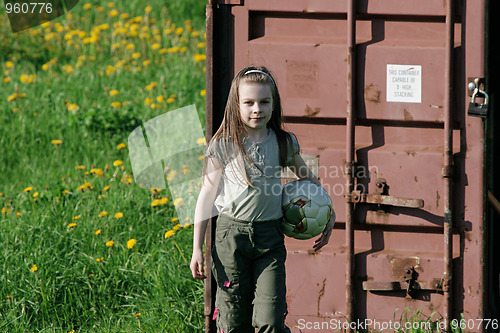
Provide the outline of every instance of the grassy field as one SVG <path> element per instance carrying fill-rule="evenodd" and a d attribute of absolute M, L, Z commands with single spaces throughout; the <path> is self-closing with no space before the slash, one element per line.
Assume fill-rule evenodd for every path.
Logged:
<path fill-rule="evenodd" d="M 0 332 L 200 332 L 203 327 L 203 283 L 192 279 L 188 265 L 191 253 L 192 229 L 179 223 L 169 192 L 141 188 L 134 183 L 127 147 L 127 138 L 131 131 L 144 122 L 168 111 L 192 104 L 196 105 L 201 123 L 204 124 L 205 1 L 132 1 L 82 1 L 69 13 L 43 26 L 12 34 L 3 6 L 0 13 L 0 206 Z"/>

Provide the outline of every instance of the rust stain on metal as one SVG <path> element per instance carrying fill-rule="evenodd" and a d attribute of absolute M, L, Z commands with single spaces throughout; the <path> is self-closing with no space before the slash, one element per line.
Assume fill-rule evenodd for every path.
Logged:
<path fill-rule="evenodd" d="M 318 294 L 317 309 L 317 315 L 320 316 L 320 304 L 321 300 L 325 293 L 326 279 L 327 278 L 323 279 L 322 285 L 321 289 L 320 289 Z M 319 287 L 319 284 L 318 285 Z"/>
<path fill-rule="evenodd" d="M 408 112 L 405 108 L 404 111 L 404 120 L 408 121 L 412 121 L 413 119 L 413 117 L 410 112 Z"/>
<path fill-rule="evenodd" d="M 422 271 L 420 265 L 420 257 L 408 257 L 402 258 L 394 257 L 389 261 L 391 262 L 392 272 L 394 279 L 399 280 L 404 280 L 407 274 L 408 267 L 413 267 L 417 271 Z"/>
<path fill-rule="evenodd" d="M 376 86 L 372 83 L 366 86 L 365 87 L 365 99 L 370 102 L 376 103 L 376 104 L 380 103 L 380 97 L 381 93 L 380 90 L 376 89 Z"/>
<path fill-rule="evenodd" d="M 315 117 L 321 110 L 321 108 L 317 107 L 313 109 L 313 108 L 308 105 L 306 105 L 305 112 L 305 116 L 308 117 Z"/>

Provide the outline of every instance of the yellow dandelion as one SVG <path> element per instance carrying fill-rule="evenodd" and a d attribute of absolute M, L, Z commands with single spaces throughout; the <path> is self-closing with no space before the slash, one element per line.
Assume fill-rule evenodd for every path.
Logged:
<path fill-rule="evenodd" d="M 75 111 L 79 108 L 77 104 L 69 103 L 67 105 L 67 110 L 70 111 Z"/>
<path fill-rule="evenodd" d="M 153 103 L 153 99 L 151 98 L 146 98 L 144 101 L 145 104 L 148 105 L 152 104 Z"/>
<path fill-rule="evenodd" d="M 206 141 L 205 137 L 204 137 L 197 139 L 196 143 L 200 145 L 202 145 L 206 143 Z"/>
<path fill-rule="evenodd" d="M 104 174 L 103 170 L 100 168 L 92 168 L 90 172 L 96 176 L 98 177 L 102 177 Z"/>
<path fill-rule="evenodd" d="M 150 13 L 152 11 L 152 7 L 150 6 L 146 6 L 144 10 L 146 14 L 147 13 Z"/>
<path fill-rule="evenodd" d="M 99 262 L 103 261 L 104 259 L 104 257 L 99 257 L 101 258 L 97 258 L 96 261 Z"/>
<path fill-rule="evenodd" d="M 135 245 L 136 243 L 136 239 L 133 239 L 133 238 L 127 241 L 127 247 L 128 249 L 132 249 Z"/>
<path fill-rule="evenodd" d="M 72 219 L 75 220 L 82 218 L 81 217 L 81 215 L 76 215 L 78 216 L 73 216 Z"/>
<path fill-rule="evenodd" d="M 125 20 L 129 18 L 129 14 L 125 13 L 121 13 L 123 14 L 120 14 L 120 18 L 123 20 Z"/>
<path fill-rule="evenodd" d="M 132 54 L 132 58 L 135 59 L 137 59 L 141 57 L 141 53 L 137 52 L 136 52 Z"/>
<path fill-rule="evenodd" d="M 112 102 L 111 105 L 112 107 L 117 108 L 121 108 L 122 104 L 120 102 L 114 101 L 116 102 Z"/>
<path fill-rule="evenodd" d="M 168 198 L 163 198 L 160 200 L 160 204 L 166 204 L 168 202 Z"/>
<path fill-rule="evenodd" d="M 137 317 L 141 316 L 141 313 L 138 313 L 134 314 L 135 317 Z"/>
<path fill-rule="evenodd" d="M 160 204 L 160 200 L 159 199 L 155 199 L 151 204 L 151 206 L 152 206 L 154 207 L 159 205 Z"/>
<path fill-rule="evenodd" d="M 115 9 L 112 10 L 108 12 L 108 13 L 110 17 L 115 17 L 119 14 L 117 10 Z"/>
<path fill-rule="evenodd" d="M 128 50 L 132 50 L 135 49 L 135 45 L 131 43 L 127 44 L 125 48 Z"/>
<path fill-rule="evenodd" d="M 108 185 L 103 188 L 104 191 L 108 191 L 110 188 L 110 186 Z"/>
<path fill-rule="evenodd" d="M 205 42 L 201 42 L 197 44 L 197 47 L 200 48 L 205 48 L 206 44 Z"/>
<path fill-rule="evenodd" d="M 116 160 L 113 162 L 113 166 L 117 167 L 123 164 L 124 163 L 120 160 Z"/>
<path fill-rule="evenodd" d="M 30 269 L 31 272 L 36 272 L 38 269 L 37 265 L 35 263 Z"/>
<path fill-rule="evenodd" d="M 151 62 L 149 61 L 151 60 L 147 60 L 143 61 L 143 66 L 145 67 L 149 66 Z"/>
<path fill-rule="evenodd" d="M 122 143 L 118 144 L 116 148 L 119 150 L 125 148 L 126 146 L 126 144 L 125 143 Z"/>
<path fill-rule="evenodd" d="M 182 198 L 179 198 L 175 199 L 173 204 L 175 205 L 173 206 L 177 206 L 182 200 Z"/>
<path fill-rule="evenodd" d="M 116 243 L 112 240 L 108 241 L 107 240 L 106 245 L 107 247 L 111 247 Z"/>
<path fill-rule="evenodd" d="M 176 46 L 175 47 L 171 47 L 167 49 L 167 52 L 170 53 L 175 53 L 179 52 L 180 48 Z"/>
<path fill-rule="evenodd" d="M 57 145 L 62 144 L 62 140 L 56 139 L 54 140 L 52 140 L 51 143 L 55 145 Z"/>
<path fill-rule="evenodd" d="M 73 223 L 69 223 L 67 226 L 67 228 L 72 228 L 78 225 L 76 224 L 78 223 L 74 223 L 73 221 Z"/>
<path fill-rule="evenodd" d="M 183 228 L 186 229 L 190 228 L 191 226 L 191 224 L 190 223 L 186 223 Z"/>
<path fill-rule="evenodd" d="M 4 83 L 6 83 L 10 82 L 10 78 L 9 77 L 5 77 L 3 80 Z"/>
<path fill-rule="evenodd" d="M 119 212 L 115 214 L 114 217 L 117 218 L 121 218 L 125 215 L 123 213 Z"/>
<path fill-rule="evenodd" d="M 115 96 L 119 94 L 119 91 L 115 89 L 111 90 L 109 92 L 110 97 L 111 96 Z"/>
<path fill-rule="evenodd" d="M 21 212 L 17 212 L 16 214 L 17 216 L 21 216 L 23 214 Z"/>
<path fill-rule="evenodd" d="M 70 192 L 67 190 L 63 190 L 62 192 L 63 194 L 67 194 Z"/>
<path fill-rule="evenodd" d="M 29 192 L 33 190 L 33 187 L 27 187 L 22 191 L 25 192 Z"/>
<path fill-rule="evenodd" d="M 83 165 L 79 165 L 75 167 L 75 169 L 80 170 L 86 169 L 85 168 L 85 166 Z"/>
<path fill-rule="evenodd" d="M 161 48 L 161 44 L 159 43 L 155 43 L 152 45 L 152 49 L 155 50 L 159 49 Z"/>
<path fill-rule="evenodd" d="M 164 236 L 165 238 L 166 239 L 172 237 L 175 233 L 175 231 L 174 230 L 170 230 L 166 232 Z"/>
<path fill-rule="evenodd" d="M 12 61 L 8 61 L 5 63 L 6 67 L 7 68 L 13 68 L 14 64 Z"/>
<path fill-rule="evenodd" d="M 204 89 L 205 90 L 201 90 L 200 95 L 202 96 L 206 96 L 206 90 Z"/>
<path fill-rule="evenodd" d="M 176 34 L 179 35 L 181 35 L 183 33 L 184 29 L 182 27 L 178 27 L 176 30 Z"/>
<path fill-rule="evenodd" d="M 196 54 L 194 57 L 195 62 L 199 62 L 207 60 L 206 59 L 206 55 L 204 54 Z"/>
<path fill-rule="evenodd" d="M 167 103 L 172 103 L 176 100 L 175 99 L 171 97 L 167 99 Z"/>
<path fill-rule="evenodd" d="M 107 211 L 101 211 L 98 215 L 98 217 L 102 217 L 107 215 L 108 214 Z"/>
<path fill-rule="evenodd" d="M 182 225 L 178 224 L 174 226 L 173 229 L 175 231 L 179 230 L 181 227 L 181 226 Z"/>
<path fill-rule="evenodd" d="M 101 233 L 101 229 L 99 229 L 95 231 L 94 234 L 96 235 L 100 235 Z"/>
<path fill-rule="evenodd" d="M 90 10 L 88 9 L 92 8 L 92 4 L 88 3 L 86 3 L 85 5 L 84 3 L 83 9 L 86 10 Z"/>
<path fill-rule="evenodd" d="M 171 222 L 176 222 L 179 220 L 177 219 L 179 218 L 175 217 L 171 219 Z"/>

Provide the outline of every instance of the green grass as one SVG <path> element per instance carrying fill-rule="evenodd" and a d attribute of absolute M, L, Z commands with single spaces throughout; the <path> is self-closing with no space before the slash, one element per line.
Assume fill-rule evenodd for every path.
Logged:
<path fill-rule="evenodd" d="M 117 149 L 119 143 L 127 143 L 129 132 L 142 123 L 168 111 L 192 104 L 196 104 L 200 121 L 204 125 L 204 24 L 205 1 L 120 1 L 109 7 L 107 2 L 82 0 L 71 12 L 53 21 L 48 25 L 13 34 L 2 6 L 0 13 L 0 210 L 0 332 L 200 332 L 203 328 L 203 283 L 192 279 L 188 265 L 191 253 L 192 229 L 179 228 L 171 196 L 164 190 L 159 193 L 138 187 L 134 182 L 127 148 Z M 152 206 L 153 199 L 168 198 L 168 202 Z M 138 240 L 132 249 L 126 248 L 129 239 Z M 165 233 L 175 229 L 174 237 L 164 238 Z M 144 12 L 147 4 L 153 8 L 149 13 Z M 91 4 L 91 9 L 83 9 L 87 2 Z M 95 33 L 94 41 L 85 40 Z M 113 246 L 105 245 L 110 240 L 115 242 Z M 81 190 L 86 182 L 92 186 Z M 113 166 L 118 159 L 123 165 Z M 117 16 L 109 14 L 115 8 Z M 119 211 L 124 217 L 114 217 Z"/>

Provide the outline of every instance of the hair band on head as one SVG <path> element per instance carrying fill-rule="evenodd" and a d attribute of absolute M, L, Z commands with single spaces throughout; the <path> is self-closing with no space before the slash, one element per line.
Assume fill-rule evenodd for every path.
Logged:
<path fill-rule="evenodd" d="M 259 73 L 269 76 L 274 84 L 275 84 L 273 77 L 270 74 L 263 71 L 254 69 L 255 70 L 249 70 L 247 71 L 243 74 L 244 76 L 251 73 Z"/>

